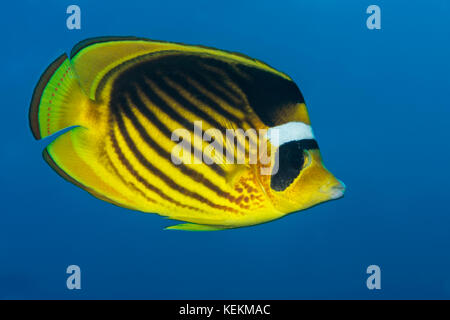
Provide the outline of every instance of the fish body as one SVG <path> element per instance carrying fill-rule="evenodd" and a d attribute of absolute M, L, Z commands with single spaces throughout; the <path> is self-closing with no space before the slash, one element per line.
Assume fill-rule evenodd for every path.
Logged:
<path fill-rule="evenodd" d="M 302 94 L 290 77 L 257 60 L 238 54 L 210 48 L 136 38 L 107 37 L 85 40 L 73 48 L 70 58 L 64 54 L 54 61 L 43 74 L 34 92 L 30 109 L 30 125 L 35 138 L 42 139 L 68 127 L 74 127 L 51 142 L 44 151 L 44 158 L 52 168 L 65 178 L 98 198 L 129 209 L 152 213 L 187 222 L 168 228 L 186 230 L 219 230 L 263 223 L 342 195 L 345 187 L 323 166 L 317 143 L 313 134 Z M 253 145 L 257 151 L 265 150 L 268 161 L 252 158 Z M 224 153 L 240 160 L 228 162 Z M 232 139 L 227 139 L 228 131 L 233 133 Z"/>

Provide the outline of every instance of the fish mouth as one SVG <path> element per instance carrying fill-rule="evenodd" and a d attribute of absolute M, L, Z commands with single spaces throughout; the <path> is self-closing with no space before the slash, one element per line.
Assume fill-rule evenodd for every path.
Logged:
<path fill-rule="evenodd" d="M 346 189 L 346 185 L 340 180 L 336 179 L 338 183 L 331 186 L 328 184 L 320 188 L 320 192 L 323 193 L 327 194 L 331 201 L 332 200 L 338 199 L 342 197 L 343 197 Z"/>

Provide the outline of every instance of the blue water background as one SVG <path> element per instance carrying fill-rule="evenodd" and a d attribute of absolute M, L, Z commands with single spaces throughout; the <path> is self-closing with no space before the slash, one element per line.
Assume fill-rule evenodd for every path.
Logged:
<path fill-rule="evenodd" d="M 136 1 L 9 1 L 3 4 L 0 24 L 2 36 L 0 89 L 2 109 L 0 173 L 1 185 L 0 244 L 0 298 L 80 299 L 87 298 L 213 299 L 297 299 L 306 298 L 347 299 L 450 298 L 450 173 L 449 127 L 450 123 L 450 4 L 447 0 L 412 1 Z M 34 141 L 28 126 L 28 107 L 35 84 L 49 63 L 80 40 L 102 35 L 130 35 L 210 46 L 240 52 L 262 60 L 287 73 L 296 81 L 304 94 L 325 165 L 349 187 L 345 197 L 264 225 L 221 232 L 199 233 L 163 231 L 171 222 L 156 215 L 135 212 L 100 201 L 62 179 L 42 160 L 41 153 L 48 141 Z M 78 264 L 82 271 L 82 290 L 66 290 L 66 266 Z M 66 7 L 71 4 L 80 5 L 82 14 L 82 29 L 70 31 L 66 27 Z M 372 4 L 380 5 L 382 30 L 367 30 L 365 9 Z M 373 263 L 381 267 L 381 290 L 367 290 L 365 269 Z"/>

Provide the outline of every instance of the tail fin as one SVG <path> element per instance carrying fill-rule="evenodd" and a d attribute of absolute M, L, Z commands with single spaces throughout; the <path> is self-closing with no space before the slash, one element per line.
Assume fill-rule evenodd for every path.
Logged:
<path fill-rule="evenodd" d="M 63 54 L 52 63 L 42 75 L 34 91 L 29 112 L 29 116 L 30 126 L 34 136 L 38 140 L 51 135 L 56 132 L 71 126 L 82 125 L 82 116 L 84 113 L 85 105 L 89 100 L 80 87 L 79 81 L 66 54 Z"/>

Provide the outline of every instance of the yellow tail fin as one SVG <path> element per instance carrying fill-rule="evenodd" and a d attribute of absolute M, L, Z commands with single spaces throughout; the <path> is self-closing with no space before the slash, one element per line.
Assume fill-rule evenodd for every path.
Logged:
<path fill-rule="evenodd" d="M 89 100 L 81 88 L 76 74 L 67 55 L 63 54 L 52 63 L 42 75 L 34 91 L 30 107 L 29 116 L 30 126 L 34 136 L 37 139 L 45 138 L 61 130 L 72 126 L 83 125 L 83 116 L 86 104 Z"/>

